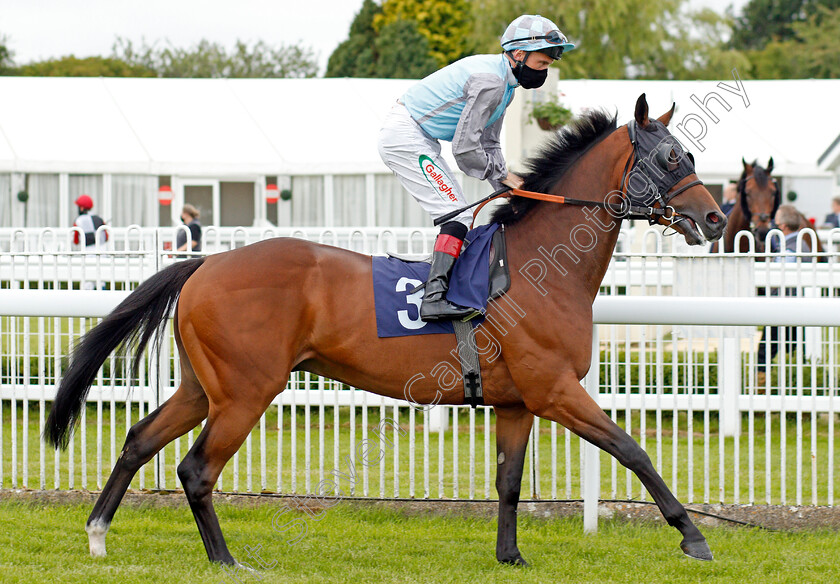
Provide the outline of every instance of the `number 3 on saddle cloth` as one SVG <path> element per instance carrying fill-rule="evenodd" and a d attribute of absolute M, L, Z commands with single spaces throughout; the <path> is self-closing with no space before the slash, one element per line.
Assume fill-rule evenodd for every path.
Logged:
<path fill-rule="evenodd" d="M 379 338 L 426 334 L 454 334 L 453 322 L 425 322 L 420 319 L 419 310 L 425 290 L 411 291 L 426 281 L 431 266 L 425 261 L 408 261 L 395 257 L 374 256 L 372 260 L 372 265 L 377 331 Z M 450 302 L 472 308 L 483 314 L 489 299 L 498 297 L 505 293 L 510 285 L 503 228 L 494 223 L 477 227 L 467 234 L 464 248 L 454 267 L 447 298 Z M 471 321 L 474 327 L 483 320 L 483 316 L 479 315 Z"/>

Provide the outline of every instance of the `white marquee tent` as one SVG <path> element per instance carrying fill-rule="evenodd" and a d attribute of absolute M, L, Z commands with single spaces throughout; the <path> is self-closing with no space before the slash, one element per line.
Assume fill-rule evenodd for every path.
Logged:
<path fill-rule="evenodd" d="M 412 80 L 337 79 L 276 80 L 69 78 L 26 78 L 0 77 L 0 205 L 12 204 L 16 181 L 27 174 L 58 175 L 55 185 L 67 192 L 57 199 L 64 207 L 73 195 L 74 176 L 123 175 L 172 178 L 177 200 L 181 178 L 254 181 L 255 221 L 267 216 L 259 208 L 266 177 L 299 177 L 389 175 L 375 150 L 380 121 Z M 785 192 L 798 192 L 797 204 L 808 214 L 826 213 L 836 180 L 830 169 L 820 168 L 817 161 L 840 133 L 840 80 L 742 81 L 733 78 L 720 81 L 647 81 L 561 80 L 556 84 L 562 100 L 577 113 L 595 106 L 618 112 L 620 124 L 630 119 L 637 96 L 646 92 L 652 115 L 660 115 L 674 102 L 678 103 L 671 129 L 696 156 L 699 176 L 712 185 L 739 176 L 742 157 L 765 164 L 772 155 Z M 543 98 L 539 92 L 520 91 L 507 116 L 504 144 L 512 169 L 547 135 L 525 121 L 529 101 Z M 147 222 L 155 223 L 156 181 L 149 196 Z M 367 224 L 377 221 L 377 210 L 370 208 L 362 215 Z M 379 203 L 381 195 L 367 194 L 369 208 Z M 467 191 L 477 194 L 489 188 L 473 184 Z M 341 193 L 329 186 L 330 196 L 341 197 Z"/>

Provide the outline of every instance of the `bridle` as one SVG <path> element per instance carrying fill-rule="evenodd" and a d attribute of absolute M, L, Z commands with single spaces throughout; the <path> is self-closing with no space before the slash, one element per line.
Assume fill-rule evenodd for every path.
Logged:
<path fill-rule="evenodd" d="M 646 219 L 651 225 L 659 223 L 661 219 L 668 221 L 667 227 L 672 227 L 686 218 L 669 205 L 671 200 L 686 190 L 704 183 L 698 179 L 688 183 L 673 191 L 671 189 L 686 177 L 694 173 L 694 159 L 690 152 L 683 151 L 678 141 L 665 130 L 665 126 L 657 120 L 651 120 L 648 126 L 656 124 L 662 127 L 654 126 L 655 133 L 645 129 L 645 134 L 637 134 L 635 119 L 627 123 L 628 133 L 633 149 L 625 164 L 618 192 L 621 196 L 621 202 L 589 201 L 507 187 L 495 193 L 480 203 L 475 212 L 474 217 L 488 201 L 501 196 L 507 197 L 516 196 L 561 204 L 605 208 L 615 219 Z M 630 182 L 636 176 L 644 181 L 644 188 L 639 194 L 632 189 Z M 670 155 L 678 149 L 685 154 L 674 161 Z M 658 134 L 664 134 L 652 148 L 646 144 L 656 138 Z M 650 138 L 646 134 L 654 134 Z"/>
<path fill-rule="evenodd" d="M 755 179 L 754 174 L 749 174 L 741 179 L 738 183 L 739 204 L 741 208 L 742 213 L 749 223 L 750 231 L 755 235 L 758 228 L 754 219 L 754 216 L 747 203 L 747 199 L 749 195 L 746 190 L 746 186 L 750 179 Z M 767 219 L 772 227 L 773 219 L 778 208 L 781 202 L 780 191 L 777 181 L 771 177 L 769 177 L 775 189 L 773 209 L 770 216 Z M 764 214 L 759 214 L 760 220 Z"/>
<path fill-rule="evenodd" d="M 631 119 L 627 125 L 628 135 L 634 150 L 626 162 L 620 185 L 620 190 L 630 203 L 628 219 L 647 219 L 651 225 L 658 223 L 660 218 L 669 221 L 669 227 L 686 219 L 668 204 L 678 195 L 695 186 L 704 185 L 699 179 L 690 182 L 672 191 L 673 187 L 688 176 L 695 173 L 693 156 L 689 151 L 684 151 L 678 141 L 665 130 L 665 126 L 657 120 L 651 120 L 647 127 L 653 127 L 654 133 L 645 128 L 643 133 L 638 133 L 636 121 Z M 630 180 L 640 174 L 645 180 L 645 188 L 639 195 L 631 191 Z M 672 153 L 682 153 L 675 161 L 672 157 Z M 663 135 L 654 146 L 650 146 L 659 135 Z M 669 170 L 673 164 L 674 170 Z"/>

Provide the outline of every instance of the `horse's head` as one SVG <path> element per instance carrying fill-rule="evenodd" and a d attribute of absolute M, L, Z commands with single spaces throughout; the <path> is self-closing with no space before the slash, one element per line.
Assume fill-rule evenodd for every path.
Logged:
<path fill-rule="evenodd" d="M 622 187 L 626 189 L 631 206 L 656 207 L 660 211 L 648 217 L 651 222 L 669 226 L 683 235 L 689 245 L 700 245 L 705 239 L 718 240 L 723 233 L 727 220 L 709 192 L 698 178 L 695 172 L 693 157 L 666 128 L 674 113 L 675 106 L 657 119 L 649 119 L 645 93 L 637 99 L 634 119 L 627 126 L 629 137 L 634 149 L 633 166 L 629 173 L 625 172 L 626 180 L 622 177 Z"/>
<path fill-rule="evenodd" d="M 757 243 L 763 243 L 767 234 L 772 227 L 773 218 L 781 202 L 781 195 L 777 183 L 771 176 L 774 165 L 773 158 L 771 157 L 766 168 L 761 167 L 754 161 L 751 165 L 741 158 L 744 169 L 738 184 L 739 204 L 742 212 Z"/>

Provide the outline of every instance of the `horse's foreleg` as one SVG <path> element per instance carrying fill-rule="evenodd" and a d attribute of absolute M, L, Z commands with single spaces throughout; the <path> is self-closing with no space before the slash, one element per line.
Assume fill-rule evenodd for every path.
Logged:
<path fill-rule="evenodd" d="M 517 546 L 516 534 L 517 524 L 517 508 L 519 500 L 525 454 L 534 415 L 523 407 L 511 408 L 496 407 L 497 474 L 496 486 L 499 497 L 498 528 L 496 550 L 497 560 L 502 563 L 527 566 L 527 562 L 522 557 Z"/>
<path fill-rule="evenodd" d="M 208 410 L 208 400 L 199 385 L 189 385 L 185 381 L 171 398 L 149 415 L 134 425 L 129 431 L 123 448 L 113 470 L 86 523 L 91 556 L 100 557 L 106 555 L 105 538 L 114 515 L 131 481 L 138 470 L 169 442 L 192 429 L 206 417 Z"/>
<path fill-rule="evenodd" d="M 623 465 L 635 473 L 656 502 L 668 524 L 678 529 L 684 537 L 680 546 L 686 555 L 697 559 L 712 560 L 712 554 L 704 537 L 689 518 L 685 509 L 673 495 L 659 474 L 655 470 L 649 457 L 636 441 L 612 421 L 587 393 L 576 379 L 557 382 L 551 393 L 538 402 L 528 404 L 531 411 L 541 417 L 553 420 L 563 425 L 571 431 L 612 455 Z"/>

